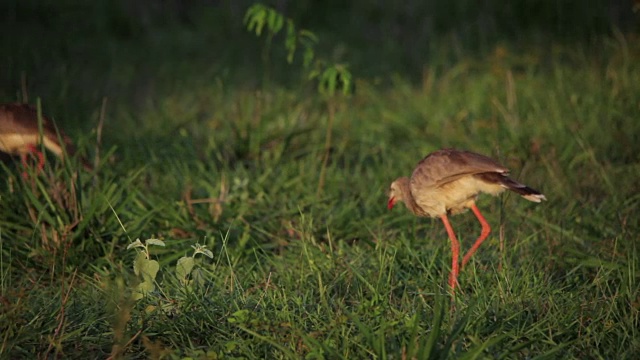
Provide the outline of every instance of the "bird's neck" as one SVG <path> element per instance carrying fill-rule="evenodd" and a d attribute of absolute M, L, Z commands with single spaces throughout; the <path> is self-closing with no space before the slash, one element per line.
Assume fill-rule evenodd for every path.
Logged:
<path fill-rule="evenodd" d="M 398 180 L 398 184 L 403 195 L 403 201 L 408 209 L 414 214 L 420 216 L 424 215 L 424 211 L 417 204 L 412 194 L 410 186 L 410 181 L 408 177 L 403 177 Z"/>

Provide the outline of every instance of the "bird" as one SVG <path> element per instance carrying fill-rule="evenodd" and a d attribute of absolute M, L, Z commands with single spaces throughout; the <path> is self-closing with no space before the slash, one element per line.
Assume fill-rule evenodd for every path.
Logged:
<path fill-rule="evenodd" d="M 23 166 L 27 167 L 27 158 L 29 154 L 34 154 L 38 159 L 37 170 L 41 171 L 44 167 L 44 157 L 38 146 L 42 144 L 47 149 L 62 159 L 67 155 L 73 156 L 76 150 L 68 136 L 60 129 L 54 126 L 53 122 L 46 115 L 41 115 L 40 123 L 37 109 L 27 104 L 14 103 L 0 104 L 0 151 L 12 155 L 20 156 Z M 84 159 L 80 159 L 85 170 L 92 171 L 92 166 Z M 26 172 L 22 175 L 26 178 Z"/>
<path fill-rule="evenodd" d="M 480 192 L 495 196 L 507 190 L 513 191 L 527 200 L 538 203 L 547 199 L 542 193 L 509 177 L 507 169 L 492 158 L 474 152 L 449 148 L 430 153 L 419 162 L 410 177 L 401 177 L 391 182 L 387 206 L 390 211 L 397 202 L 403 202 L 410 212 L 420 217 L 441 218 L 451 243 L 452 263 L 448 286 L 454 296 L 459 272 L 469 261 L 476 251 L 491 232 L 491 227 L 475 204 Z M 470 208 L 482 226 L 481 234 L 459 263 L 460 245 L 447 215 L 455 215 L 463 212 Z"/>

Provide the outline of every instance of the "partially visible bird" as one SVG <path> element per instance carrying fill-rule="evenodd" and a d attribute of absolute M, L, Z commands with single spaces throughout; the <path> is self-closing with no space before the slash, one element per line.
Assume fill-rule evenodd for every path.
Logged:
<path fill-rule="evenodd" d="M 41 130 L 36 108 L 26 104 L 11 103 L 0 105 L 0 151 L 13 155 L 20 156 L 22 163 L 26 168 L 28 155 L 32 153 L 36 155 L 38 159 L 37 170 L 42 170 L 44 166 L 44 158 L 38 147 L 41 144 L 60 158 L 64 158 L 66 155 L 73 156 L 76 151 L 70 139 L 62 130 L 55 127 L 50 119 L 42 114 L 41 119 Z M 92 167 L 85 159 L 81 159 L 84 168 L 91 171 Z"/>
<path fill-rule="evenodd" d="M 466 264 L 490 233 L 491 228 L 477 207 L 475 202 L 478 195 L 482 193 L 497 195 L 508 189 L 533 202 L 540 202 L 547 199 L 543 194 L 508 177 L 508 170 L 493 159 L 473 152 L 453 149 L 443 149 L 430 154 L 420 161 L 410 177 L 401 177 L 391 183 L 387 207 L 391 210 L 396 202 L 403 202 L 413 214 L 423 217 L 439 217 L 443 222 L 451 242 L 452 258 L 452 267 L 448 283 L 454 294 L 459 271 L 459 258 L 460 244 L 448 219 L 448 214 L 457 214 L 470 208 L 481 224 L 482 228 L 481 234 L 463 258 L 461 268 Z"/>

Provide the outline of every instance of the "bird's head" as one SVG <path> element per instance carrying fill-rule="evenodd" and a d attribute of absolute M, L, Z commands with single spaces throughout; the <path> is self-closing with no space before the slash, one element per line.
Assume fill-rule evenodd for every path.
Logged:
<path fill-rule="evenodd" d="M 399 178 L 392 182 L 389 189 L 388 196 L 388 202 L 387 206 L 390 211 L 397 201 L 403 202 L 404 200 L 403 184 L 406 182 L 408 186 L 408 178 Z"/>

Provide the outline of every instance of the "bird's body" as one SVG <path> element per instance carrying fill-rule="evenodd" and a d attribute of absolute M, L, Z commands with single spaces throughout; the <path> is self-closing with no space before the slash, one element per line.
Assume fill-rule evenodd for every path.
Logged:
<path fill-rule="evenodd" d="M 39 145 L 41 136 L 38 120 L 37 110 L 26 104 L 4 104 L 0 106 L 0 151 L 14 155 L 22 155 L 30 152 L 29 147 Z M 64 156 L 64 150 L 58 139 L 58 132 L 65 143 L 68 152 L 72 147 L 70 139 L 60 131 L 57 132 L 51 120 L 43 115 L 42 118 L 42 142 L 44 146 L 58 156 Z"/>
<path fill-rule="evenodd" d="M 511 179 L 507 176 L 508 170 L 490 158 L 473 152 L 450 149 L 443 149 L 430 154 L 420 161 L 410 178 L 399 178 L 391 185 L 391 192 L 399 194 L 389 198 L 394 202 L 402 200 L 410 211 L 419 216 L 438 217 L 444 214 L 457 214 L 471 208 L 479 193 L 497 195 L 508 189 L 517 192 L 530 201 L 539 202 L 544 199 L 543 195 L 532 189 Z M 395 191 L 396 184 L 402 191 Z"/>
<path fill-rule="evenodd" d="M 0 151 L 4 152 L 11 155 L 16 155 L 20 156 L 24 163 L 28 154 L 35 153 L 41 160 L 42 156 L 36 148 L 41 144 L 50 151 L 61 158 L 75 153 L 75 149 L 69 137 L 64 134 L 61 130 L 56 128 L 51 120 L 47 117 L 43 115 L 39 119 L 37 111 L 35 108 L 26 104 L 17 104 L 13 103 L 0 105 Z M 83 160 L 84 168 L 91 169 L 90 165 Z M 42 167 L 43 163 L 38 166 Z"/>
<path fill-rule="evenodd" d="M 450 284 L 453 289 L 457 280 L 458 262 L 457 260 L 459 245 L 452 228 L 449 223 L 447 215 L 460 213 L 471 208 L 481 223 L 483 228 L 482 234 L 464 258 L 462 263 L 463 267 L 490 232 L 490 227 L 475 205 L 475 200 L 480 193 L 486 193 L 492 195 L 497 195 L 506 190 L 514 191 L 530 201 L 539 202 L 546 199 L 541 193 L 508 177 L 508 170 L 491 158 L 473 152 L 451 149 L 443 149 L 430 154 L 418 163 L 410 178 L 404 177 L 397 179 L 391 184 L 388 205 L 390 210 L 397 201 L 404 202 L 408 209 L 417 216 L 430 217 L 440 217 L 444 223 L 452 243 L 453 260 Z"/>

